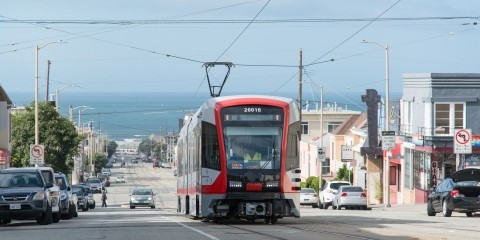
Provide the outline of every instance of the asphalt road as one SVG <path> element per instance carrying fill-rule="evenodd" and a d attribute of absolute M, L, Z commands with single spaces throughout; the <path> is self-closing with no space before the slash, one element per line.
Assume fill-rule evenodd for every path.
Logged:
<path fill-rule="evenodd" d="M 37 225 L 35 221 L 15 221 L 5 226 L 0 226 L 0 240 L 29 239 L 70 240 L 111 239 L 119 240 L 170 239 L 250 239 L 294 239 L 298 240 L 321 239 L 458 239 L 480 239 L 478 227 L 480 223 L 480 214 L 469 219 L 463 214 L 454 213 L 450 218 L 442 217 L 440 213 L 435 217 L 427 217 L 425 205 L 393 206 L 389 208 L 374 208 L 370 210 L 326 210 L 308 207 L 301 207 L 301 219 L 290 218 L 280 219 L 276 225 L 268 225 L 262 222 L 250 223 L 239 221 L 228 221 L 223 224 L 194 220 L 182 214 L 176 213 L 176 201 L 175 190 L 176 182 L 172 169 L 153 168 L 151 163 L 141 163 L 135 164 L 127 163 L 127 168 L 116 167 L 112 169 L 112 184 L 108 191 L 108 208 L 101 208 L 100 194 L 95 194 L 97 207 L 86 212 L 79 212 L 79 217 L 71 220 L 62 220 L 58 223 L 44 226 Z M 133 187 L 152 187 L 156 195 L 156 209 L 144 208 L 129 209 L 129 193 Z M 115 176 L 120 174 L 124 175 L 127 182 L 115 184 Z"/>

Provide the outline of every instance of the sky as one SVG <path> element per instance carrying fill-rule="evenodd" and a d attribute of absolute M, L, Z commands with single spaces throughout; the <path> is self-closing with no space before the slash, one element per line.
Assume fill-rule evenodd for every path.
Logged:
<path fill-rule="evenodd" d="M 65 92 L 183 92 L 195 95 L 209 93 L 204 62 L 231 62 L 233 65 L 221 95 L 236 93 L 263 93 L 298 92 L 300 53 L 301 48 L 303 69 L 302 74 L 304 94 L 317 94 L 321 84 L 325 91 L 346 95 L 356 92 L 364 93 L 366 89 L 377 89 L 381 95 L 385 92 L 386 48 L 388 44 L 390 92 L 402 92 L 402 74 L 433 72 L 464 73 L 478 73 L 480 69 L 478 58 L 480 54 L 479 42 L 480 0 L 339 0 L 331 1 L 309 0 L 292 1 L 282 0 L 205 0 L 201 1 L 181 0 L 140 0 L 136 1 L 118 0 L 89 0 L 75 1 L 53 0 L 17 0 L 1 2 L 0 14 L 0 84 L 7 92 L 34 92 L 35 86 L 36 46 L 41 47 L 38 53 L 40 95 L 44 94 L 46 86 L 47 60 L 51 61 L 49 76 L 51 93 L 58 89 Z M 214 85 L 220 86 L 228 69 L 223 64 L 209 69 L 209 78 Z M 76 83 L 79 87 L 65 87 Z"/>

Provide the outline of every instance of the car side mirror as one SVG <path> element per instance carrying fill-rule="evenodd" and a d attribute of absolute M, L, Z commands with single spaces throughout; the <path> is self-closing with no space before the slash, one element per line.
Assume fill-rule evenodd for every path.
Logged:
<path fill-rule="evenodd" d="M 50 188 L 53 187 L 53 183 L 51 182 L 47 182 L 45 185 L 46 188 Z"/>
<path fill-rule="evenodd" d="M 69 185 L 67 188 L 67 191 L 71 191 L 71 187 Z"/>

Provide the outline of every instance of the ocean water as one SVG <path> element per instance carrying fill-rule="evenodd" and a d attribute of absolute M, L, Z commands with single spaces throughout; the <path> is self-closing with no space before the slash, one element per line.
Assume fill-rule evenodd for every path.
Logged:
<path fill-rule="evenodd" d="M 185 115 L 196 111 L 204 101 L 210 97 L 208 93 L 198 93 L 195 97 L 193 93 L 149 93 L 95 93 L 63 92 L 59 95 L 60 113 L 65 117 L 69 118 L 69 113 L 68 109 L 70 105 L 74 107 L 81 106 L 88 106 L 95 109 L 84 110 L 80 114 L 80 121 L 83 127 L 89 127 L 85 122 L 92 121 L 92 128 L 105 134 L 112 140 L 119 140 L 135 138 L 141 138 L 145 139 L 152 134 L 156 135 L 170 133 L 179 133 L 179 119 L 183 119 Z M 361 103 L 361 92 L 347 96 L 331 96 L 324 99 L 324 105 L 336 103 L 340 106 L 352 110 L 364 111 L 365 103 Z M 34 93 L 13 93 L 8 93 L 11 100 L 18 106 L 29 105 L 34 101 Z M 80 108 L 73 111 L 73 121 L 78 125 Z M 275 95 L 286 97 L 297 98 L 296 93 L 281 93 Z M 303 95 L 303 100 L 311 100 L 316 96 Z M 45 97 L 40 94 L 40 101 L 44 101 Z"/>

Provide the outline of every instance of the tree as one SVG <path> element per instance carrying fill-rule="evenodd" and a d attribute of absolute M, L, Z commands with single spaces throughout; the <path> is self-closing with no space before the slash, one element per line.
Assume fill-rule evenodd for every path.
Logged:
<path fill-rule="evenodd" d="M 347 166 L 345 162 L 342 167 L 338 170 L 337 175 L 335 179 L 338 180 L 349 181 L 351 184 L 353 181 L 353 173 Z"/>
<path fill-rule="evenodd" d="M 96 173 L 100 173 L 102 169 L 106 164 L 108 161 L 107 157 L 105 155 L 97 153 L 95 153 L 93 157 L 94 166 L 94 170 Z"/>
<path fill-rule="evenodd" d="M 118 146 L 118 144 L 114 141 L 110 141 L 107 146 L 107 154 L 108 154 L 107 158 L 109 158 L 115 153 Z"/>
<path fill-rule="evenodd" d="M 145 140 L 140 143 L 138 148 L 138 152 L 141 153 L 145 154 L 147 156 L 151 156 L 151 153 L 152 151 L 158 143 L 152 140 Z"/>
<path fill-rule="evenodd" d="M 73 158 L 79 151 L 78 147 L 81 139 L 77 132 L 73 123 L 59 115 L 54 106 L 48 103 L 39 103 L 38 116 L 39 114 L 39 143 L 45 145 L 44 153 L 45 165 L 51 167 L 56 171 L 67 173 L 71 172 L 73 168 Z M 30 166 L 30 145 L 35 143 L 35 118 L 34 105 L 33 102 L 30 106 L 26 107 L 26 111 L 13 115 L 12 120 L 12 166 L 19 167 Z"/>

